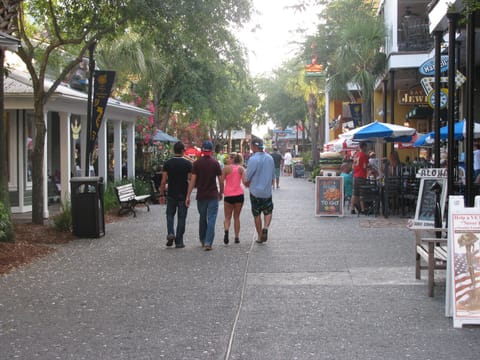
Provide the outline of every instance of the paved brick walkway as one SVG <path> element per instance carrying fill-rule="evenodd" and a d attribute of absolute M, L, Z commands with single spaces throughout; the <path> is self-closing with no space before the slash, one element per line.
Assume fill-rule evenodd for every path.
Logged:
<path fill-rule="evenodd" d="M 451 319 L 444 317 L 445 289 L 440 284 L 433 299 L 427 296 L 426 282 L 414 280 L 413 234 L 398 222 L 405 220 L 360 217 L 348 215 L 342 218 L 314 217 L 314 185 L 303 179 L 282 176 L 279 190 L 274 191 L 274 218 L 267 243 L 260 245 L 254 242 L 254 229 L 248 200 L 242 214 L 241 244 L 223 245 L 223 210 L 219 214 L 214 251 L 203 252 L 197 237 L 198 216 L 195 205 L 189 210 L 185 249 L 169 249 L 165 247 L 165 207 L 156 205 L 148 212 L 138 209 L 137 217 L 107 225 L 106 236 L 98 239 L 81 239 L 58 247 L 58 252 L 0 278 L 0 359 L 244 359 L 248 360 L 335 359 L 477 359 L 480 352 L 480 327 L 453 329 Z"/>

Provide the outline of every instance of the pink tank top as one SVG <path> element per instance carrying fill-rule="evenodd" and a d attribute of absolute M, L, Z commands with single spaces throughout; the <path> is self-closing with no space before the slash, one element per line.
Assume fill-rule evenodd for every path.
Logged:
<path fill-rule="evenodd" d="M 229 197 L 232 196 L 236 196 L 240 195 L 244 193 L 244 191 L 241 184 L 242 182 L 242 177 L 239 171 L 239 165 L 231 165 L 231 167 L 232 171 L 226 176 L 225 180 L 224 195 Z"/>

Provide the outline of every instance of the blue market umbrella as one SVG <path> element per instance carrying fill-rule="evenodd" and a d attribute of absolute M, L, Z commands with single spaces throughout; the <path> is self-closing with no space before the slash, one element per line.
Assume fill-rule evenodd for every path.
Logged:
<path fill-rule="evenodd" d="M 454 124 L 454 140 L 463 140 L 466 134 L 466 121 L 462 120 Z M 414 146 L 416 147 L 427 146 L 431 146 L 435 141 L 435 132 L 430 132 L 415 141 Z M 448 126 L 443 126 L 445 127 L 440 128 L 440 140 L 448 140 Z M 474 127 L 474 138 L 480 138 L 480 124 L 475 122 Z"/>
<path fill-rule="evenodd" d="M 416 132 L 414 128 L 407 127 L 399 125 L 380 122 L 377 121 L 352 130 L 339 136 L 342 138 L 351 139 L 359 141 L 360 140 L 382 140 L 392 142 L 407 142 L 411 141 L 412 137 Z"/>
<path fill-rule="evenodd" d="M 152 138 L 153 141 L 166 142 L 177 142 L 180 140 L 160 130 L 157 130 L 157 131 L 153 137 Z"/>
<path fill-rule="evenodd" d="M 421 147 L 432 146 L 434 142 L 435 138 L 435 133 L 433 132 L 429 132 L 417 138 L 413 145 L 415 147 Z"/>
<path fill-rule="evenodd" d="M 454 124 L 454 140 L 461 140 L 465 137 L 466 133 L 466 120 L 461 120 L 463 121 L 459 121 Z M 448 137 L 448 126 L 443 126 L 445 127 L 440 128 L 440 139 L 444 140 L 449 138 Z M 480 136 L 480 124 L 478 123 L 474 123 L 474 138 L 479 138 Z"/>
<path fill-rule="evenodd" d="M 339 136 L 343 138 L 356 140 L 357 141 L 373 141 L 379 144 L 382 142 L 408 142 L 412 140 L 412 136 L 416 133 L 416 129 L 403 126 L 375 121 L 374 122 L 352 130 Z"/>

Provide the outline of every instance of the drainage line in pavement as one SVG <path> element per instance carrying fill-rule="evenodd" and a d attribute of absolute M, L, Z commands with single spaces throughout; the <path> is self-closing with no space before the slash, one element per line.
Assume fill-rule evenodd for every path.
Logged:
<path fill-rule="evenodd" d="M 243 276 L 243 283 L 241 292 L 240 297 L 240 301 L 238 306 L 236 315 L 233 323 L 231 332 L 226 352 L 225 356 L 225 360 L 229 360 L 233 344 L 233 342 L 238 321 L 243 304 L 244 297 L 246 289 L 247 277 L 249 264 L 249 260 L 251 252 L 252 252 L 255 241 L 255 234 L 254 234 L 249 251 L 248 252 L 245 266 L 245 270 Z"/>

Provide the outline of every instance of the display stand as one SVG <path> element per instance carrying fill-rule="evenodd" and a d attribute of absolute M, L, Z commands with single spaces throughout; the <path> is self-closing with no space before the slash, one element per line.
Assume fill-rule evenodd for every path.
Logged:
<path fill-rule="evenodd" d="M 447 267 L 445 316 L 453 317 L 453 325 L 456 329 L 466 324 L 480 324 L 480 196 L 475 197 L 475 207 L 464 207 L 464 196 L 449 196 L 448 239 L 448 256 Z"/>

